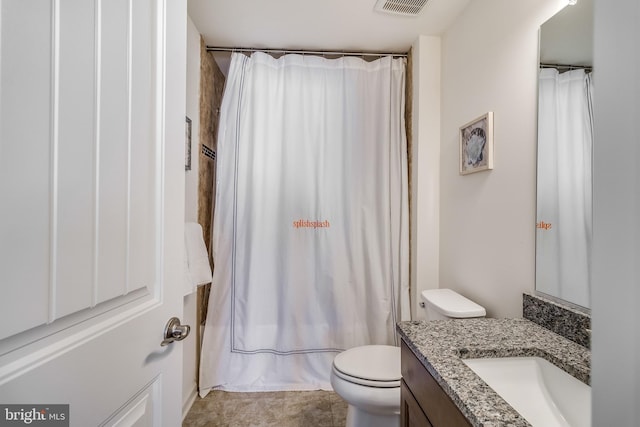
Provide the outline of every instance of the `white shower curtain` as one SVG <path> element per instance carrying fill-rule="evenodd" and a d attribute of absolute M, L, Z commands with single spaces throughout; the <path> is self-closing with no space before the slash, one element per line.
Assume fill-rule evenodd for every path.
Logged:
<path fill-rule="evenodd" d="M 404 92 L 405 60 L 387 57 L 371 62 L 351 57 L 330 60 L 314 56 L 286 55 L 276 59 L 260 52 L 249 56 L 233 54 L 222 105 L 218 141 L 217 185 L 213 235 L 214 275 L 203 339 L 200 374 L 200 395 L 213 388 L 240 391 L 330 389 L 329 377 L 333 356 L 343 349 L 366 344 L 395 344 L 395 322 L 408 319 L 408 210 L 407 155 L 404 118 Z"/>
<path fill-rule="evenodd" d="M 538 139 L 538 193 L 536 267 L 536 288 L 543 292 L 589 308 L 590 289 L 589 266 L 591 257 L 592 215 L 592 147 L 593 143 L 591 99 L 593 90 L 591 76 L 581 69 L 560 73 L 554 68 L 540 70 L 539 86 Z"/>

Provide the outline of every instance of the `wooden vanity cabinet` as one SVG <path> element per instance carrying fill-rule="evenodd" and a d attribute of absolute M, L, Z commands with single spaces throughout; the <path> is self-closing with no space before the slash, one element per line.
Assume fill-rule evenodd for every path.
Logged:
<path fill-rule="evenodd" d="M 471 427 L 470 423 L 409 348 L 403 339 L 401 345 L 401 372 L 402 376 L 401 389 L 401 427 Z"/>
<path fill-rule="evenodd" d="M 401 384 L 401 427 L 433 427 L 412 394 L 405 382 L 402 379 Z"/>

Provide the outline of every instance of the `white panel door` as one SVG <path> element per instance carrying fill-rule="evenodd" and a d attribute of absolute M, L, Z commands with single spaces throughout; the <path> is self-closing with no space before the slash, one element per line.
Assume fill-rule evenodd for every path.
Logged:
<path fill-rule="evenodd" d="M 167 320 L 182 313 L 182 271 L 183 239 L 186 0 L 0 0 L 0 326 L 0 405 L 18 404 L 24 413 L 56 404 L 69 405 L 68 426 L 177 426 L 181 423 L 182 351 L 180 341 L 161 347 Z M 0 426 L 10 415 L 3 408 L 0 412 Z"/>

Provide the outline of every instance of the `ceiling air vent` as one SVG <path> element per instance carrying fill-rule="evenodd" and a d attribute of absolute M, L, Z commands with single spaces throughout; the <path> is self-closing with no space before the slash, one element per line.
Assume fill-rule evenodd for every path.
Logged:
<path fill-rule="evenodd" d="M 417 16 L 421 11 L 427 2 L 429 0 L 377 0 L 374 10 L 398 15 L 413 16 Z"/>

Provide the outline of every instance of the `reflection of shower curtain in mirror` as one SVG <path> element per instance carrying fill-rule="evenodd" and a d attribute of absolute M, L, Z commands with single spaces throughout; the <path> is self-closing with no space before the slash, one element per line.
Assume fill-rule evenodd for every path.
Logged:
<path fill-rule="evenodd" d="M 536 288 L 540 291 L 589 308 L 590 283 L 589 270 L 591 251 L 592 221 L 592 155 L 593 133 L 591 102 L 592 90 L 591 76 L 581 69 L 560 73 L 555 69 L 541 69 L 539 81 L 538 174 L 537 189 L 538 195 L 536 265 Z"/>
<path fill-rule="evenodd" d="M 286 55 L 276 59 L 261 52 L 248 57 L 234 53 L 222 103 L 218 141 L 218 168 L 213 248 L 215 268 L 203 341 L 200 374 L 200 395 L 214 388 L 238 391 L 328 389 L 332 358 L 342 349 L 365 344 L 395 344 L 395 322 L 408 319 L 408 196 L 406 140 L 404 126 L 404 59 L 383 58 L 370 62 L 354 57 L 331 60 L 313 56 Z"/>

